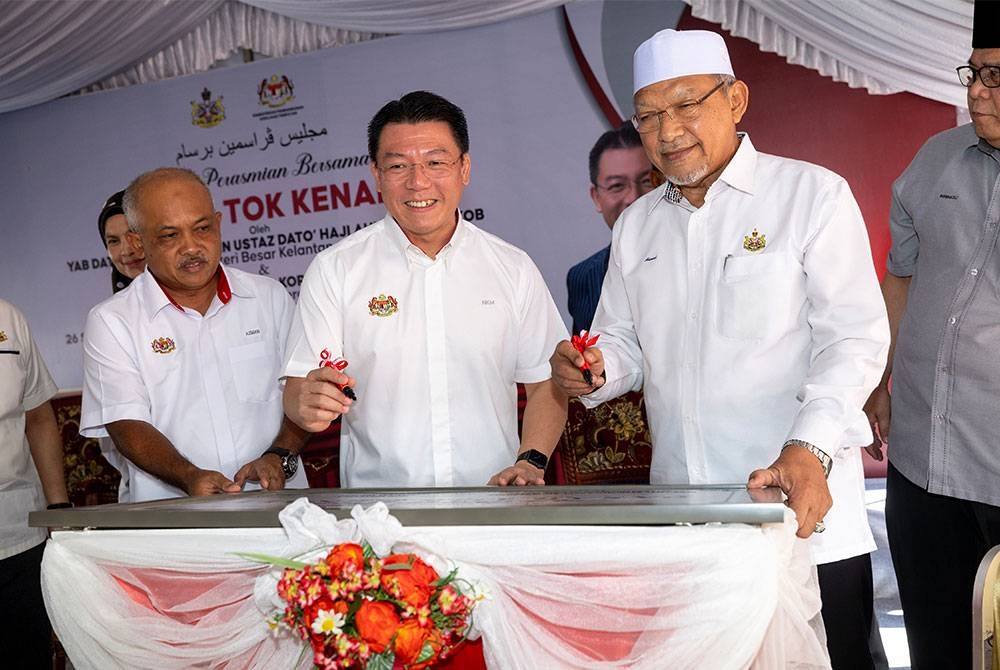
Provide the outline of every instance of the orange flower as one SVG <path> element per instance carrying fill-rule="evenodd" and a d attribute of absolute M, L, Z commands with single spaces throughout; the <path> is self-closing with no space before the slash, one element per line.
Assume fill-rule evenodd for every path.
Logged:
<path fill-rule="evenodd" d="M 361 639 L 368 643 L 376 653 L 381 653 L 396 632 L 400 625 L 400 621 L 394 606 L 390 602 L 365 600 L 355 614 L 355 624 Z"/>
<path fill-rule="evenodd" d="M 409 670 L 421 670 L 429 667 L 437 661 L 443 646 L 443 642 L 438 630 L 432 627 L 428 628 L 421 627 L 416 620 L 410 619 L 403 623 L 399 629 L 394 644 L 396 660 Z M 432 656 L 419 663 L 416 662 L 420 655 L 425 643 L 429 643 L 433 652 Z"/>
<path fill-rule="evenodd" d="M 331 574 L 341 577 L 345 575 L 344 571 L 344 567 L 350 563 L 359 573 L 362 569 L 364 564 L 364 555 L 363 548 L 359 545 L 351 543 L 343 543 L 334 547 L 326 557 L 325 562 L 330 570 Z"/>
<path fill-rule="evenodd" d="M 436 571 L 419 558 L 411 554 L 395 554 L 384 558 L 381 579 L 382 587 L 392 595 L 415 608 L 419 608 L 427 605 L 434 590 L 433 584 L 439 577 Z M 403 566 L 412 562 L 409 568 L 401 567 L 397 569 L 384 569 L 390 566 Z"/>

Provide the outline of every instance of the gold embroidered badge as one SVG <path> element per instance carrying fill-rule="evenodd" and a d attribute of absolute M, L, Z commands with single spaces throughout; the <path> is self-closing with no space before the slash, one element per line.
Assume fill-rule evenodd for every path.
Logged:
<path fill-rule="evenodd" d="M 5 332 L 1 330 L 0 331 L 0 342 L 4 342 L 8 340 L 8 338 Z"/>
<path fill-rule="evenodd" d="M 176 350 L 175 342 L 171 338 L 165 337 L 161 337 L 152 341 L 152 349 L 154 353 L 161 354 L 168 354 Z"/>
<path fill-rule="evenodd" d="M 759 233 L 755 227 L 750 235 L 745 235 L 743 239 L 743 248 L 750 252 L 756 252 L 765 248 L 766 244 L 765 235 Z"/>
<path fill-rule="evenodd" d="M 378 296 L 371 299 L 368 304 L 369 311 L 371 316 L 386 317 L 398 312 L 398 305 L 397 301 L 394 297 L 383 294 L 379 294 Z"/>

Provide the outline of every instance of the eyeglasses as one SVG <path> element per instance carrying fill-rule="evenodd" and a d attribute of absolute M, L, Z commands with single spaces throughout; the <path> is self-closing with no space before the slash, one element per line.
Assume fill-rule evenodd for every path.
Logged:
<path fill-rule="evenodd" d="M 964 86 L 971 87 L 978 76 L 981 83 L 988 88 L 995 88 L 1000 87 L 1000 66 L 992 65 L 987 65 L 977 68 L 970 65 L 967 65 L 956 68 L 960 83 Z"/>
<path fill-rule="evenodd" d="M 683 102 L 678 104 L 669 106 L 663 110 L 638 113 L 632 116 L 632 122 L 638 133 L 649 133 L 659 130 L 661 122 L 661 116 L 665 114 L 673 121 L 688 122 L 695 120 L 699 116 L 702 104 L 714 93 L 727 83 L 724 79 L 706 93 L 696 100 Z"/>
<path fill-rule="evenodd" d="M 640 179 L 632 180 L 615 180 L 608 183 L 606 185 L 594 184 L 595 188 L 615 196 L 624 194 L 628 188 L 630 184 L 634 184 L 636 190 L 643 194 L 649 191 L 654 187 L 651 175 L 648 173 Z"/>
<path fill-rule="evenodd" d="M 394 162 L 378 168 L 384 178 L 393 181 L 402 181 L 406 179 L 415 171 L 418 166 L 422 168 L 426 176 L 432 179 L 440 179 L 445 178 L 452 174 L 462 157 L 449 161 L 437 159 L 414 163 Z"/>

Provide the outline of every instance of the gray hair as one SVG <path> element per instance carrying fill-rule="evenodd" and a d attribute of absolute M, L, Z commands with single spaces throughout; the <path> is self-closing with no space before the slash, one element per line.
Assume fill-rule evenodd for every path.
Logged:
<path fill-rule="evenodd" d="M 125 190 L 122 202 L 122 206 L 129 230 L 137 233 L 140 231 L 139 202 L 142 191 L 156 181 L 167 179 L 187 179 L 198 183 L 211 196 L 210 192 L 202 179 L 194 172 L 186 168 L 168 167 L 160 167 L 141 174 L 130 183 Z"/>

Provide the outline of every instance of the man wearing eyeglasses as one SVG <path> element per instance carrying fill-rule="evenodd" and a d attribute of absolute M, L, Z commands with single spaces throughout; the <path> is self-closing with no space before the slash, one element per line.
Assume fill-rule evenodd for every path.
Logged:
<path fill-rule="evenodd" d="M 957 68 L 960 82 L 966 86 L 971 123 L 941 133 L 929 139 L 893 186 L 890 219 L 892 242 L 882 287 L 894 336 L 893 353 L 882 380 L 865 406 L 873 425 L 891 445 L 887 477 L 886 524 L 903 611 L 912 668 L 971 668 L 969 639 L 973 585 L 980 560 L 992 546 L 1000 544 L 1000 427 L 997 417 L 1000 394 L 1000 130 L 1000 3 L 976 2 L 972 53 L 967 64 Z"/>
<path fill-rule="evenodd" d="M 608 228 L 612 229 L 620 213 L 639 197 L 653 189 L 651 172 L 652 167 L 643 149 L 640 137 L 630 121 L 626 121 L 620 128 L 607 131 L 600 136 L 589 153 L 590 196 Z M 572 322 L 572 330 L 575 334 L 584 329 L 590 329 L 610 257 L 610 245 L 572 267 L 567 273 L 568 307 Z"/>
<path fill-rule="evenodd" d="M 284 401 L 287 415 L 308 431 L 321 431 L 343 414 L 340 473 L 346 487 L 474 486 L 544 484 L 543 472 L 566 422 L 566 396 L 551 382 L 547 356 L 567 332 L 538 269 L 524 252 L 463 220 L 457 208 L 471 171 L 467 123 L 461 108 L 433 93 L 417 90 L 385 105 L 371 120 L 367 131 L 372 174 L 388 211 L 386 217 L 318 255 L 306 271 L 289 340 Z M 520 440 L 517 423 L 517 382 L 525 385 L 527 398 Z M 316 363 L 338 357 L 349 361 L 349 374 Z M 344 392 L 347 386 L 357 398 L 355 402 Z"/>
<path fill-rule="evenodd" d="M 635 122 L 650 160 L 669 180 L 625 209 L 614 229 L 610 263 L 592 328 L 602 339 L 582 355 L 565 341 L 552 356 L 553 376 L 566 392 L 591 407 L 642 386 L 653 439 L 651 482 L 663 484 L 739 484 L 780 487 L 797 518 L 798 535 L 806 539 L 818 570 L 828 644 L 834 668 L 873 668 L 869 639 L 873 626 L 871 551 L 876 549 L 865 513 L 861 448 L 872 440 L 861 404 L 877 383 L 886 358 L 889 336 L 864 220 L 845 180 L 822 167 L 757 152 L 749 137 L 735 130 L 748 106 L 748 87 L 735 78 L 724 40 L 713 32 L 664 30 L 639 46 L 634 57 Z M 595 384 L 587 385 L 578 368 L 587 359 Z"/>

